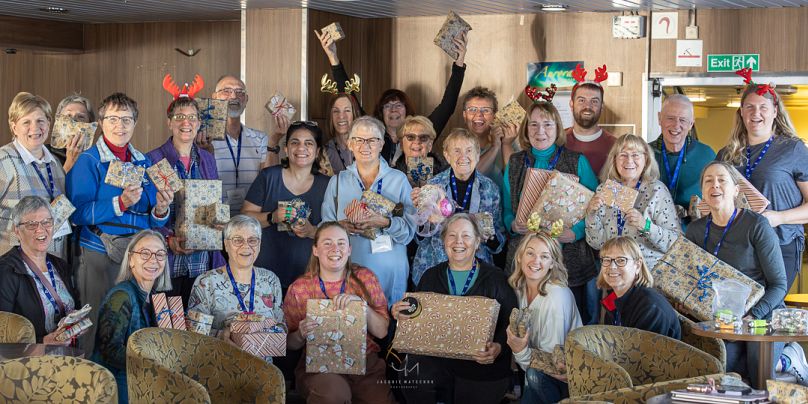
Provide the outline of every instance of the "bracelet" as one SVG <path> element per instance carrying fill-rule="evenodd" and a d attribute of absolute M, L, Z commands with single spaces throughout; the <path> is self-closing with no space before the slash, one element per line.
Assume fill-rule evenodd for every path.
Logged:
<path fill-rule="evenodd" d="M 651 227 L 651 220 L 650 218 L 646 218 L 646 220 L 644 228 L 642 230 L 643 233 L 646 233 L 650 231 Z"/>

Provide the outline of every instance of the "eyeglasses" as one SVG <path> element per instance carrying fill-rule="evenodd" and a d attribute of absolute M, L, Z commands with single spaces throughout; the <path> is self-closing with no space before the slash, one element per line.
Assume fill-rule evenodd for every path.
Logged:
<path fill-rule="evenodd" d="M 536 130 L 540 127 L 541 127 L 546 130 L 551 130 L 555 129 L 556 125 L 556 123 L 552 121 L 548 121 L 540 123 L 538 122 L 533 121 L 529 121 L 527 125 L 529 129 Z"/>
<path fill-rule="evenodd" d="M 244 238 L 240 237 L 233 237 L 228 239 L 234 247 L 239 248 L 243 246 L 246 240 L 247 245 L 251 247 L 256 247 L 260 244 L 260 239 L 255 237 L 251 237 L 245 240 Z"/>
<path fill-rule="evenodd" d="M 384 105 L 383 104 L 383 108 L 386 112 L 387 111 L 395 109 L 400 109 L 405 108 L 404 104 L 400 102 L 392 102 Z"/>
<path fill-rule="evenodd" d="M 601 266 L 604 268 L 608 268 L 612 266 L 612 263 L 621 268 L 627 265 L 629 261 L 633 260 L 633 258 L 627 257 L 617 257 L 613 258 L 607 257 L 601 257 Z"/>
<path fill-rule="evenodd" d="M 473 107 L 466 107 L 464 110 L 469 113 L 473 115 L 475 115 L 479 112 L 483 114 L 485 116 L 491 115 L 493 112 L 493 108 L 489 107 L 477 107 L 471 106 Z"/>
<path fill-rule="evenodd" d="M 375 137 L 371 138 L 367 138 L 353 137 L 349 139 L 354 142 L 357 146 L 367 145 L 371 147 L 378 146 L 376 145 L 380 144 L 382 140 L 378 138 Z"/>
<path fill-rule="evenodd" d="M 622 152 L 617 155 L 618 160 L 619 159 L 624 160 L 632 159 L 630 160 L 637 161 L 646 157 L 643 153 L 628 153 Z"/>
<path fill-rule="evenodd" d="M 670 116 L 666 116 L 662 118 L 666 123 L 673 124 L 678 122 L 681 126 L 686 126 L 690 124 L 690 120 L 688 118 L 682 117 Z"/>
<path fill-rule="evenodd" d="M 131 126 L 135 121 L 133 117 L 127 116 L 122 117 L 116 116 L 105 116 L 102 120 L 105 120 L 112 125 L 116 125 L 122 122 L 124 126 Z"/>
<path fill-rule="evenodd" d="M 403 136 L 407 141 L 412 142 L 418 141 L 420 143 L 426 143 L 430 141 L 432 139 L 430 135 L 423 134 L 419 135 L 411 134 L 407 134 Z"/>
<path fill-rule="evenodd" d="M 230 96 L 230 95 L 234 95 L 238 97 L 242 97 L 246 94 L 246 90 L 239 88 L 224 88 L 219 90 L 216 92 L 221 93 Z"/>
<path fill-rule="evenodd" d="M 196 122 L 199 118 L 200 117 L 196 114 L 176 114 L 172 115 L 171 119 L 176 122 L 180 122 L 186 120 L 186 119 L 191 122 Z"/>
<path fill-rule="evenodd" d="M 168 253 L 164 250 L 159 250 L 155 252 L 145 248 L 138 251 L 132 251 L 140 256 L 143 261 L 148 261 L 154 256 L 158 262 L 165 262 Z"/>
<path fill-rule="evenodd" d="M 41 221 L 32 221 L 22 222 L 17 226 L 23 226 L 26 230 L 30 231 L 34 231 L 38 229 L 40 225 L 46 230 L 52 229 L 54 225 L 54 221 L 51 217 L 51 219 L 45 219 Z"/>

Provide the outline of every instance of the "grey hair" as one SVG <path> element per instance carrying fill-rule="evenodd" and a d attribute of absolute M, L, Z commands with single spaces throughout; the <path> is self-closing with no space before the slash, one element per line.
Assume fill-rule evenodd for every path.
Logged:
<path fill-rule="evenodd" d="M 15 205 L 12 211 L 12 218 L 14 227 L 18 226 L 24 216 L 43 208 L 47 209 L 52 219 L 53 213 L 50 205 L 44 198 L 37 196 L 25 196 Z"/>
<path fill-rule="evenodd" d="M 131 253 L 137 244 L 142 240 L 148 237 L 153 237 L 159 239 L 164 249 L 168 252 L 164 236 L 160 233 L 154 230 L 148 229 L 144 229 L 135 234 L 127 247 L 122 260 L 118 276 L 116 280 L 116 284 L 122 282 L 133 279 L 133 275 L 130 266 Z M 169 262 L 168 258 L 165 260 L 163 272 L 154 283 L 153 290 L 158 291 L 168 291 L 172 289 L 172 284 L 170 275 Z"/>
<path fill-rule="evenodd" d="M 368 129 L 372 131 L 378 138 L 383 140 L 386 129 L 383 123 L 379 120 L 371 116 L 366 115 L 355 119 L 354 120 L 349 133 L 348 139 L 352 138 L 360 127 L 364 129 Z"/>
<path fill-rule="evenodd" d="M 672 94 L 667 96 L 666 96 L 662 103 L 661 109 L 664 109 L 665 105 L 669 103 L 679 103 L 688 106 L 692 116 L 694 113 L 694 107 L 692 102 L 686 95 L 682 94 Z"/>
<path fill-rule="evenodd" d="M 238 229 L 246 228 L 252 231 L 260 241 L 262 234 L 260 223 L 254 218 L 250 216 L 240 214 L 231 218 L 231 219 L 224 228 L 223 233 L 225 239 L 229 239 L 232 232 Z"/>
<path fill-rule="evenodd" d="M 215 87 L 214 88 L 214 92 L 220 91 L 219 88 L 220 83 L 224 80 L 230 78 L 237 80 L 242 88 L 242 89 L 246 90 L 246 86 L 245 82 L 236 75 L 230 74 L 225 74 L 221 76 L 220 76 L 216 83 Z"/>
<path fill-rule="evenodd" d="M 466 213 L 456 213 L 451 216 L 443 223 L 440 235 L 441 240 L 444 240 L 448 231 L 449 226 L 457 221 L 464 220 L 469 221 L 472 225 L 473 230 L 476 238 L 480 241 L 482 241 L 482 232 L 480 226 L 475 217 L 470 214 Z"/>
<path fill-rule="evenodd" d="M 56 111 L 56 115 L 60 115 L 63 109 L 68 105 L 72 103 L 82 104 L 87 111 L 88 115 L 88 122 L 95 122 L 95 113 L 92 107 L 91 101 L 85 97 L 77 94 L 73 94 L 66 97 L 61 100 L 57 107 Z"/>

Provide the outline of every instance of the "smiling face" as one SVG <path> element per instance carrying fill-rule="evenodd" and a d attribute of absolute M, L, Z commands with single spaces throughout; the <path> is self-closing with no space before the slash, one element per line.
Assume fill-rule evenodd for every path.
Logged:
<path fill-rule="evenodd" d="M 599 90 L 586 86 L 580 86 L 575 92 L 575 98 L 570 101 L 571 107 L 573 111 L 573 117 L 577 125 L 585 129 L 591 128 L 598 123 L 602 110 L 602 96 Z"/>
<path fill-rule="evenodd" d="M 347 97 L 339 97 L 334 103 L 330 112 L 334 131 L 342 137 L 348 133 L 353 122 L 353 109 L 352 104 Z"/>
<path fill-rule="evenodd" d="M 260 238 L 260 234 L 256 234 L 247 226 L 233 228 L 225 242 L 225 250 L 227 251 L 231 266 L 239 268 L 251 268 L 256 260 L 261 247 Z M 240 245 L 236 246 L 239 242 L 234 242 L 234 240 L 240 241 Z M 251 243 L 257 244 L 254 246 L 250 246 Z"/>
<path fill-rule="evenodd" d="M 86 108 L 84 104 L 73 102 L 75 103 L 70 103 L 63 107 L 60 113 L 61 115 L 68 116 L 73 120 L 79 122 L 85 123 L 89 123 L 89 113 Z"/>
<path fill-rule="evenodd" d="M 640 268 L 640 264 L 638 260 L 629 256 L 628 254 L 617 249 L 605 249 L 601 251 L 601 259 L 607 259 L 619 261 L 623 258 L 628 258 L 625 267 L 620 267 L 614 261 L 607 267 L 601 265 L 601 273 L 606 283 L 618 296 L 622 296 L 626 292 L 632 287 L 638 278 Z"/>
<path fill-rule="evenodd" d="M 734 202 L 739 192 L 739 187 L 733 180 L 729 171 L 722 165 L 715 164 L 708 167 L 705 171 L 702 177 L 702 194 L 705 201 L 712 210 L 730 209 L 734 208 Z"/>
<path fill-rule="evenodd" d="M 184 106 L 174 109 L 173 117 L 167 121 L 169 129 L 176 140 L 177 138 L 181 143 L 189 144 L 194 141 L 200 126 L 200 122 L 197 109 L 192 106 Z M 181 115 L 185 116 L 185 119 L 177 120 L 177 118 Z M 188 116 L 193 116 L 197 119 L 189 119 Z"/>
<path fill-rule="evenodd" d="M 23 250 L 32 253 L 34 252 L 43 254 L 47 252 L 52 240 L 53 228 L 53 220 L 51 215 L 47 209 L 43 207 L 22 217 L 19 226 L 14 227 L 14 232 L 18 239 Z M 30 225 L 35 222 L 41 223 L 33 230 L 26 229 L 26 224 Z M 40 224 L 45 220 L 46 224 Z"/>
<path fill-rule="evenodd" d="M 774 120 L 777 115 L 777 109 L 772 101 L 768 98 L 752 92 L 744 100 L 740 108 L 740 112 L 743 123 L 750 137 L 766 139 L 772 134 Z"/>
<path fill-rule="evenodd" d="M 40 108 L 35 108 L 30 112 L 23 116 L 11 125 L 14 136 L 22 146 L 33 153 L 40 151 L 49 134 L 50 124 L 48 117 Z"/>
<path fill-rule="evenodd" d="M 623 182 L 632 184 L 641 178 L 647 160 L 644 151 L 631 147 L 623 147 L 620 152 L 616 155 L 616 160 L 615 162 L 618 174 Z"/>
<path fill-rule="evenodd" d="M 549 148 L 554 144 L 557 139 L 557 125 L 552 116 L 549 116 L 539 109 L 534 108 L 527 123 L 527 134 L 531 147 L 541 151 Z"/>
<path fill-rule="evenodd" d="M 224 100 L 228 102 L 228 116 L 231 118 L 239 118 L 245 109 L 249 98 L 243 85 L 237 78 L 228 76 L 223 78 L 217 85 L 215 91 L 211 97 L 218 100 Z"/>
<path fill-rule="evenodd" d="M 479 160 L 479 152 L 472 142 L 465 139 L 452 140 L 445 148 L 444 155 L 456 176 L 462 180 L 468 179 L 474 171 Z"/>
<path fill-rule="evenodd" d="M 433 140 L 430 133 L 422 125 L 414 124 L 410 124 L 403 132 L 400 140 L 402 145 L 402 151 L 405 157 L 409 158 L 422 157 L 426 157 L 431 150 L 433 145 Z"/>
<path fill-rule="evenodd" d="M 126 146 L 130 141 L 133 135 L 136 124 L 132 111 L 125 108 L 120 108 L 115 105 L 111 105 L 106 110 L 101 125 L 104 136 L 109 142 L 116 146 L 121 147 Z M 133 120 L 127 125 L 123 120 Z M 110 120 L 115 120 L 116 117 L 118 122 L 114 124 Z"/>
<path fill-rule="evenodd" d="M 486 98 L 476 97 L 468 100 L 464 106 L 463 117 L 468 130 L 480 138 L 488 134 L 494 119 L 493 101 Z M 475 112 L 468 110 L 472 108 Z"/>
<path fill-rule="evenodd" d="M 289 164 L 299 167 L 311 167 L 317 157 L 318 149 L 314 136 L 309 130 L 302 128 L 294 131 L 289 137 L 286 144 L 286 153 L 289 160 Z"/>
<path fill-rule="evenodd" d="M 331 226 L 319 231 L 317 240 L 312 247 L 312 255 L 318 258 L 320 267 L 320 271 L 328 271 L 334 273 L 339 273 L 345 269 L 351 253 L 351 249 L 347 232 L 343 229 L 337 226 Z"/>
<path fill-rule="evenodd" d="M 480 242 L 479 238 L 475 233 L 473 225 L 467 220 L 456 220 L 450 223 L 443 239 L 445 251 L 449 259 L 449 263 L 450 267 L 457 266 L 470 263 L 473 259 Z"/>
<path fill-rule="evenodd" d="M 132 249 L 129 256 L 129 263 L 132 274 L 138 284 L 142 285 L 145 283 L 154 283 L 162 274 L 165 268 L 165 261 L 160 261 L 154 253 L 148 260 L 144 260 L 140 252 L 146 250 L 155 253 L 161 252 L 166 255 L 165 245 L 158 238 L 151 236 L 146 236 L 139 241 Z"/>
<path fill-rule="evenodd" d="M 355 129 L 349 141 L 349 147 L 357 163 L 367 164 L 371 163 L 378 162 L 383 143 L 383 138 L 376 136 L 375 132 L 369 128 L 364 126 L 360 126 Z M 373 139 L 378 139 L 375 141 L 371 140 Z"/>
<path fill-rule="evenodd" d="M 384 104 L 382 109 L 383 111 L 383 120 L 386 127 L 390 129 L 397 130 L 402 125 L 407 112 L 405 105 L 403 102 L 397 99 L 393 99 Z"/>
<path fill-rule="evenodd" d="M 668 102 L 663 104 L 662 110 L 659 112 L 658 116 L 661 126 L 663 139 L 668 144 L 677 146 L 677 151 L 684 143 L 687 136 L 694 124 L 692 106 L 686 104 L 682 102 Z"/>
<path fill-rule="evenodd" d="M 530 283 L 536 283 L 540 282 L 547 277 L 554 264 L 550 249 L 544 241 L 535 237 L 527 245 L 520 260 L 521 264 L 521 270 L 526 279 Z"/>

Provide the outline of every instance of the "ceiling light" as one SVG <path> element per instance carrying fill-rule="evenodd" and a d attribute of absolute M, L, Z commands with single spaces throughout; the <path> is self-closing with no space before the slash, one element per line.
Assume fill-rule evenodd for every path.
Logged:
<path fill-rule="evenodd" d="M 541 11 L 550 12 L 557 12 L 566 11 L 567 7 L 566 5 L 558 4 L 542 4 L 541 7 Z"/>
<path fill-rule="evenodd" d="M 39 8 L 39 11 L 47 13 L 56 14 L 65 14 L 70 13 L 68 9 L 62 7 L 58 7 L 48 6 L 49 7 L 45 7 Z"/>
<path fill-rule="evenodd" d="M 740 108 L 740 100 L 730 100 L 726 105 L 727 108 Z"/>

